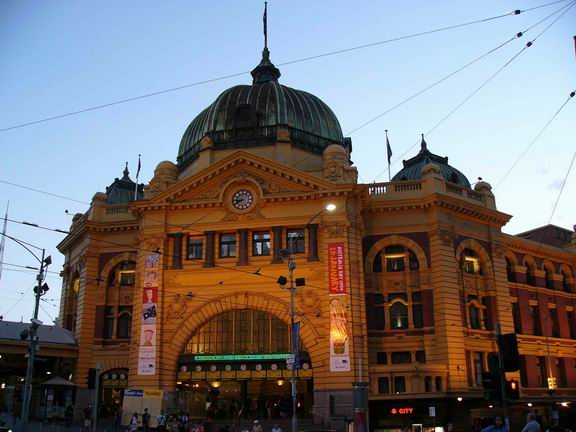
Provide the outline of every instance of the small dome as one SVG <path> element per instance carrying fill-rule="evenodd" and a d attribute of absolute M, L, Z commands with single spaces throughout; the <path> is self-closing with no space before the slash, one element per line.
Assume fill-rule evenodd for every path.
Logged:
<path fill-rule="evenodd" d="M 403 167 L 392 179 L 392 181 L 419 180 L 422 178 L 422 173 L 425 166 L 431 163 L 436 164 L 440 169 L 440 173 L 447 182 L 453 183 L 467 188 L 471 187 L 470 183 L 463 173 L 448 164 L 448 157 L 441 157 L 430 152 L 427 148 L 427 144 L 422 135 L 421 149 L 419 153 L 414 157 L 408 160 L 403 160 Z"/>
<path fill-rule="evenodd" d="M 262 62 L 252 71 L 253 81 L 252 85 L 238 85 L 226 90 L 193 120 L 186 130 L 181 141 L 178 154 L 178 166 L 182 168 L 198 157 L 201 147 L 200 142 L 205 135 L 210 138 L 214 149 L 243 148 L 271 144 L 277 141 L 278 129 L 287 129 L 291 142 L 298 147 L 319 154 L 332 144 L 338 144 L 351 151 L 351 141 L 343 137 L 341 127 L 335 114 L 324 102 L 314 95 L 279 84 L 280 71 L 270 62 L 268 48 L 264 48 Z"/>

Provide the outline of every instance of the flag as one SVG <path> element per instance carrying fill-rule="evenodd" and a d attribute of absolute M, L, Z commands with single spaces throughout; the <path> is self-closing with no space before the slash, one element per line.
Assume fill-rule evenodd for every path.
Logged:
<path fill-rule="evenodd" d="M 140 177 L 139 176 L 139 175 L 141 168 L 141 158 L 140 160 L 141 155 L 139 153 L 139 157 L 137 171 L 136 178 Z"/>
<path fill-rule="evenodd" d="M 389 165 L 391 164 L 392 150 L 389 141 L 387 131 L 386 129 L 386 136 L 387 154 L 388 163 Z"/>

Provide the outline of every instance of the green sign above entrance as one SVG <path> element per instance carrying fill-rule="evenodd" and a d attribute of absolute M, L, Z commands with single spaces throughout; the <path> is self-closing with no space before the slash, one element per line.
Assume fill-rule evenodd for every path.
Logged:
<path fill-rule="evenodd" d="M 285 360 L 291 356 L 287 353 L 276 353 L 274 354 L 236 354 L 214 355 L 194 355 L 193 360 L 197 362 L 229 361 L 255 361 L 278 360 Z"/>

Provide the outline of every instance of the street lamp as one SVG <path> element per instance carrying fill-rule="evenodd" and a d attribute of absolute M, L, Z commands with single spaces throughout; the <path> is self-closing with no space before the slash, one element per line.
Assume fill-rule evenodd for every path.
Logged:
<path fill-rule="evenodd" d="M 282 251 L 282 255 L 288 257 L 288 264 L 290 287 L 290 312 L 291 334 L 291 348 L 290 352 L 292 361 L 291 376 L 292 419 L 292 432 L 298 432 L 298 420 L 296 411 L 297 405 L 296 372 L 295 354 L 297 350 L 298 341 L 295 329 L 295 292 L 296 286 L 304 286 L 305 282 L 303 278 L 298 279 L 295 285 L 294 272 L 296 265 L 293 254 L 293 246 L 294 241 L 298 241 L 302 235 L 289 240 L 288 249 Z M 331 212 L 336 210 L 336 204 L 329 203 L 320 211 L 313 216 L 306 224 L 303 231 L 308 228 L 313 220 L 326 211 Z M 280 276 L 278 280 L 279 285 L 285 286 L 288 281 L 286 277 Z"/>
<path fill-rule="evenodd" d="M 34 314 L 29 329 L 24 330 L 20 336 L 23 341 L 30 337 L 30 348 L 28 357 L 26 377 L 25 379 L 23 401 L 20 424 L 19 428 L 20 432 L 26 432 L 28 423 L 29 412 L 32 389 L 32 381 L 35 353 L 37 349 L 37 330 L 43 323 L 38 319 L 39 305 L 40 299 L 49 289 L 48 285 L 44 283 L 46 269 L 52 262 L 51 256 L 45 257 L 45 249 L 20 240 L 2 233 L 2 235 L 12 240 L 28 251 L 40 264 L 38 275 L 36 276 L 37 284 L 34 289 L 35 297 L 35 303 Z M 42 251 L 41 259 L 29 247 Z"/>

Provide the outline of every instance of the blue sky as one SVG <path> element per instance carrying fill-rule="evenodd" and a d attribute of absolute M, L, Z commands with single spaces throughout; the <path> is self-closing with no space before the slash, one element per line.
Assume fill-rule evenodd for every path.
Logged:
<path fill-rule="evenodd" d="M 259 62 L 262 45 L 262 1 L 189 2 L 115 1 L 58 1 L 5 1 L 0 3 L 0 101 L 0 129 L 113 101 L 252 69 Z M 251 82 L 249 74 L 87 113 L 0 133 L 0 179 L 88 202 L 121 174 L 127 160 L 134 174 L 138 154 L 142 153 L 143 163 L 140 181 L 148 182 L 158 161 L 175 160 L 180 139 L 189 122 L 225 89 L 236 84 Z M 430 150 L 444 156 L 473 181 L 479 176 L 495 185 L 575 87 L 576 63 L 573 41 L 576 5 L 426 139 Z M 280 67 L 282 84 L 316 94 L 333 109 L 346 133 L 539 21 L 569 1 L 508 17 L 447 31 Z M 279 63 L 418 32 L 471 21 L 544 4 L 545 0 L 424 1 L 274 1 L 269 2 L 269 44 L 272 62 Z M 386 167 L 384 129 L 388 129 L 395 160 L 516 53 L 551 22 L 552 18 L 464 71 L 351 135 L 354 149 L 352 157 L 364 182 L 386 181 L 387 173 L 377 177 Z M 495 192 L 499 209 L 515 216 L 503 231 L 516 233 L 547 223 L 575 147 L 576 101 L 572 100 Z M 72 219 L 64 212 L 84 212 L 88 206 L 0 184 L 0 213 L 10 199 L 10 217 L 66 230 Z M 5 265 L 0 286 L 0 313 L 8 320 L 28 320 L 32 311 L 34 274 L 8 271 Z M 60 271 L 64 259 L 55 248 L 63 235 L 9 223 L 8 234 L 46 248 L 53 258 L 52 271 Z M 576 173 L 571 173 L 552 223 L 569 228 L 576 222 Z M 52 273 L 47 282 L 52 286 L 39 316 L 47 322 L 58 315 L 60 280 Z M 4 262 L 34 266 L 34 259 L 20 247 L 7 240 Z M 401 160 L 391 167 L 394 174 L 401 166 Z M 404 158 L 415 155 L 416 146 Z"/>

